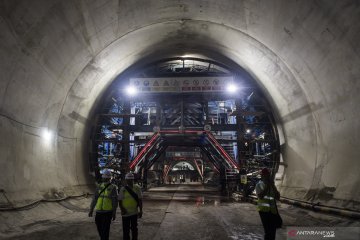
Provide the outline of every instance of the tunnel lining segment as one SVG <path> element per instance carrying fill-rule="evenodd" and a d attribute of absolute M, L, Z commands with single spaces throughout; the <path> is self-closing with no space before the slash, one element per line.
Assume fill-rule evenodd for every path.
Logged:
<path fill-rule="evenodd" d="M 32 163 L 36 160 L 51 168 L 55 162 L 56 175 L 61 185 L 86 184 L 90 182 L 86 175 L 87 142 L 91 124 L 81 120 L 91 119 L 100 96 L 120 72 L 144 58 L 163 58 L 181 52 L 191 51 L 206 54 L 215 59 L 230 59 L 250 72 L 263 87 L 276 111 L 278 123 L 283 124 L 286 141 L 283 147 L 284 158 L 287 163 L 283 186 L 289 196 L 303 199 L 308 189 L 319 193 L 338 184 L 334 198 L 359 199 L 352 193 L 358 191 L 351 180 L 360 181 L 356 173 L 345 171 L 358 157 L 358 153 L 349 148 L 354 145 L 349 141 L 339 144 L 332 140 L 337 136 L 347 139 L 347 134 L 351 135 L 352 142 L 357 142 L 359 137 L 351 133 L 358 129 L 357 114 L 350 106 L 357 103 L 356 85 L 357 70 L 352 69 L 359 61 L 353 47 L 346 41 L 355 42 L 357 25 L 347 31 L 340 31 L 359 18 L 352 15 L 359 9 L 350 4 L 345 6 L 338 4 L 329 6 L 325 3 L 308 4 L 302 3 L 288 3 L 266 9 L 266 14 L 259 18 L 264 11 L 248 1 L 229 12 L 227 17 L 220 18 L 223 24 L 214 23 L 206 14 L 200 16 L 195 12 L 197 8 L 188 8 L 188 12 L 166 13 L 135 19 L 122 25 L 117 22 L 115 35 L 110 27 L 98 32 L 92 31 L 101 26 L 113 26 L 104 24 L 111 18 L 100 19 L 101 15 L 94 14 L 88 18 L 83 14 L 77 26 L 79 9 L 71 14 L 63 14 L 72 3 L 57 4 L 62 9 L 44 7 L 38 17 L 14 12 L 4 17 L 17 23 L 17 16 L 24 15 L 18 22 L 19 37 L 28 23 L 26 38 L 32 42 L 22 47 L 14 59 L 21 59 L 17 65 L 25 69 L 32 68 L 31 72 L 22 71 L 20 75 L 6 74 L 10 80 L 7 89 L 8 93 L 2 102 L 3 112 L 26 124 L 42 122 L 58 132 L 51 158 L 46 154 L 32 154 L 43 146 L 35 138 L 24 135 L 23 131 L 4 121 L 4 126 L 9 126 L 11 139 L 21 143 L 21 151 L 16 151 L 15 162 L 3 163 L 5 169 L 11 169 L 12 164 L 16 164 L 16 172 L 36 175 L 36 169 Z M 29 77 L 24 79 L 41 84 L 47 75 L 42 67 L 48 68 L 60 81 L 49 91 L 49 104 L 42 104 L 45 98 L 36 98 L 37 90 L 28 88 L 21 75 Z M 66 49 L 74 50 L 74 46 L 79 46 L 78 58 L 70 59 L 75 51 L 56 59 L 51 53 L 51 40 L 64 30 L 65 35 L 57 41 L 60 51 Z M 37 183 L 29 183 L 22 179 L 12 186 L 15 192 L 23 185 L 37 191 Z M 94 56 L 85 54 L 79 43 L 86 44 L 97 54 L 91 62 L 78 61 L 82 57 L 89 61 Z M 343 102 L 335 106 L 331 100 L 338 101 L 337 95 L 345 94 L 340 89 L 351 92 L 352 96 L 342 96 Z M 13 3 L 14 10 L 18 6 L 32 13 L 37 12 L 27 4 Z M 24 56 L 30 53 L 40 57 L 43 62 L 34 64 L 34 59 Z M 56 14 L 56 21 L 45 24 L 49 12 Z M 292 10 L 278 18 L 272 15 L 283 9 Z M 46 181 L 42 188 L 59 187 L 54 182 Z M 53 170 L 43 171 L 45 179 L 51 179 Z M 341 88 L 334 87 L 338 77 L 343 79 Z M 95 9 L 93 4 L 82 8 L 90 13 Z M 321 39 L 326 40 L 319 51 L 315 49 Z M 79 37 L 79 32 L 89 37 L 85 43 Z M 241 19 L 231 17 L 239 15 L 236 9 L 244 13 Z M 64 58 L 69 65 L 77 65 L 73 68 L 62 65 Z M 60 29 L 49 28 L 55 24 L 62 24 Z M 309 180 L 310 175 L 318 175 L 318 180 Z M 213 12 L 214 8 L 210 6 L 201 10 Z M 12 147 L 5 141 L 4 152 Z M 299 6 L 299 13 L 293 14 L 294 6 Z M 334 23 L 333 18 L 345 20 L 343 26 L 340 21 Z M 142 50 L 136 47 L 147 39 Z M 133 15 L 138 17 L 142 9 L 138 9 Z M 84 25 L 95 19 L 94 26 Z M 5 42 L 5 49 L 15 45 Z M 321 28 L 326 25 L 327 31 L 321 33 Z M 41 103 L 35 110 L 33 102 Z M 200 17 L 205 20 L 185 20 Z M 296 31 L 295 26 L 302 26 L 301 31 Z M 6 184 L 13 181 L 1 178 Z M 18 89 L 26 90 L 20 96 Z M 283 21 L 291 24 L 282 27 Z M 86 65 L 80 74 L 77 70 Z M 113 16 L 125 16 L 117 12 Z M 70 177 L 63 172 L 72 172 Z M 344 59 L 343 63 L 333 59 Z M 6 55 L 11 57 L 15 50 Z M 321 171 L 314 172 L 321 165 Z M 121 31 L 126 33 L 118 38 Z M 38 36 L 48 36 L 44 40 Z M 35 64 L 43 64 L 39 69 Z M 57 158 L 51 163 L 47 160 Z M 69 48 L 63 47 L 70 42 Z M 74 75 L 79 77 L 73 82 Z M 298 185 L 302 190 L 295 190 Z M 163 19 L 180 19 L 167 21 Z M 43 50 L 45 56 L 40 56 Z M 282 36 L 283 29 L 286 34 Z"/>
<path fill-rule="evenodd" d="M 102 61 L 99 59 L 103 58 L 101 56 L 104 54 L 101 53 L 100 52 L 98 56 L 99 60 L 96 60 L 92 62 L 97 63 L 100 65 L 104 65 L 100 63 Z M 116 45 L 118 43 L 116 42 L 118 41 L 114 42 L 107 48 L 113 48 L 112 45 Z M 239 56 L 231 56 L 231 54 L 228 54 L 235 59 L 239 60 Z M 279 63 L 279 59 L 277 57 L 273 58 L 278 60 L 275 61 L 277 62 L 276 65 L 280 64 Z M 108 53 L 104 55 L 107 55 L 108 55 L 110 51 L 111 50 L 107 50 L 103 51 Z M 189 22 L 187 21 L 184 23 L 179 24 L 180 26 Z M 155 25 L 160 27 L 163 24 L 157 24 Z M 222 51 L 223 46 L 221 47 L 220 47 L 219 51 Z M 85 113 L 81 115 L 87 116 L 86 115 L 89 113 Z M 136 30 L 135 32 L 132 32 L 132 34 L 136 34 Z M 276 89 L 270 88 L 267 89 L 274 90 Z M 141 29 L 141 31 L 144 31 L 146 29 Z M 102 72 L 106 72 L 105 68 Z M 94 95 L 100 94 L 98 93 L 94 93 Z M 266 56 L 263 54 L 259 56 Z M 276 96 L 276 94 L 274 94 L 271 96 Z M 77 111 L 81 113 L 82 111 L 83 110 L 79 111 Z M 117 40 L 120 41 L 123 39 L 121 39 Z M 61 126 L 61 121 L 59 123 Z M 96 69 L 97 69 L 97 67 L 93 68 Z M 172 23 L 168 23 L 166 24 L 170 24 Z M 154 25 L 155 26 L 150 26 L 152 27 L 156 26 Z M 261 76 L 260 79 L 262 79 Z M 99 90 L 96 91 L 99 92 Z M 97 88 L 100 89 L 102 88 Z M 233 31 L 235 31 L 234 29 Z M 128 35 L 127 37 L 129 37 Z M 233 52 L 232 54 L 234 54 Z M 241 57 L 240 58 L 241 60 Z M 306 100 L 305 101 L 306 103 Z"/>

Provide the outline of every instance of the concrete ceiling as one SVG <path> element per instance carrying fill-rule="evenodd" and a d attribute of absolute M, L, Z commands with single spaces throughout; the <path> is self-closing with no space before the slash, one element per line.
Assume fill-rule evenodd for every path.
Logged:
<path fill-rule="evenodd" d="M 93 111 L 107 88 L 115 78 L 130 66 L 169 57 L 196 54 L 225 63 L 236 63 L 250 73 L 263 89 L 274 109 L 282 136 L 282 156 L 286 166 L 281 188 L 283 195 L 292 198 L 323 202 L 328 205 L 340 205 L 359 210 L 360 192 L 360 167 L 358 146 L 360 142 L 359 98 L 360 76 L 360 3 L 355 0 L 314 1 L 262 0 L 209 0 L 205 1 L 177 0 L 162 1 L 158 0 L 97 0 L 59 1 L 51 0 L 21 1 L 0 1 L 0 135 L 0 167 L 3 171 L 0 177 L 0 188 L 5 190 L 13 201 L 35 199 L 57 191 L 71 192 L 92 182 L 88 172 L 89 131 L 91 127 Z M 42 132 L 47 128 L 53 136 L 47 141 Z"/>

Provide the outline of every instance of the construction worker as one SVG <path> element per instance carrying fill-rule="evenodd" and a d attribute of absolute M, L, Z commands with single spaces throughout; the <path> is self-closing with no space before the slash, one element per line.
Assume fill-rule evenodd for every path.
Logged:
<path fill-rule="evenodd" d="M 140 186 L 134 183 L 134 174 L 128 172 L 125 176 L 126 185 L 120 189 L 119 196 L 118 198 L 122 216 L 123 236 L 123 240 L 130 240 L 130 228 L 131 230 L 133 240 L 138 240 L 138 235 L 137 220 L 142 217 L 142 194 Z"/>
<path fill-rule="evenodd" d="M 281 227 L 282 221 L 278 213 L 276 203 L 276 199 L 278 200 L 280 198 L 280 194 L 275 186 L 274 182 L 271 178 L 270 172 L 267 168 L 261 169 L 261 180 L 256 184 L 255 189 L 258 199 L 257 206 L 264 230 L 265 234 L 264 236 L 264 240 L 275 240 L 276 234 L 276 228 Z"/>
<path fill-rule="evenodd" d="M 109 236 L 111 220 L 116 220 L 117 198 L 117 186 L 111 183 L 111 172 L 108 170 L 104 170 L 102 177 L 102 182 L 98 185 L 96 190 L 92 201 L 90 206 L 89 217 L 92 217 L 94 208 L 96 209 L 95 221 L 99 235 L 101 240 L 108 240 Z"/>

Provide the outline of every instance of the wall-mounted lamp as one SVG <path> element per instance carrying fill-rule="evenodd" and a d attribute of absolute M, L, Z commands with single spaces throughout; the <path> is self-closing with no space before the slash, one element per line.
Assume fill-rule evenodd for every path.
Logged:
<path fill-rule="evenodd" d="M 51 141 L 51 140 L 53 136 L 52 130 L 51 132 L 48 128 L 44 128 L 42 131 L 42 135 L 43 139 L 47 141 Z"/>

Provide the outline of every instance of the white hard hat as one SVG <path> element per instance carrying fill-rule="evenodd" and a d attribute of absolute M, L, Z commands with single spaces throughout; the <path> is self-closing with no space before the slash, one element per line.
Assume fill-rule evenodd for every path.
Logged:
<path fill-rule="evenodd" d="M 130 172 L 125 175 L 125 179 L 132 179 L 133 181 L 134 177 L 134 174 Z"/>
<path fill-rule="evenodd" d="M 111 178 L 112 177 L 111 172 L 110 170 L 106 169 L 105 169 L 102 174 L 102 178 Z"/>

